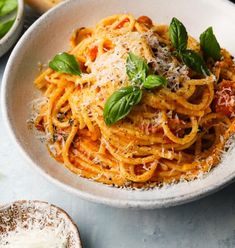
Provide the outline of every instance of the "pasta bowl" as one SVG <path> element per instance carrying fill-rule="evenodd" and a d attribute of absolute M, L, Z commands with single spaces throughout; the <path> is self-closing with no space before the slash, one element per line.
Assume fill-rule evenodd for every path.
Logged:
<path fill-rule="evenodd" d="M 156 208 L 172 206 L 195 200 L 201 197 L 220 189 L 231 182 L 235 176 L 235 153 L 232 145 L 220 164 L 208 173 L 193 181 L 174 184 L 147 190 L 116 188 L 94 182 L 80 177 L 72 173 L 53 160 L 45 147 L 28 128 L 26 122 L 30 115 L 31 110 L 29 105 L 36 96 L 36 91 L 33 84 L 34 79 L 38 73 L 37 66 L 38 62 L 45 63 L 57 53 L 68 50 L 67 42 L 73 30 L 79 27 L 94 25 L 99 20 L 107 16 L 117 13 L 131 13 L 135 16 L 146 15 L 150 17 L 157 23 L 169 23 L 173 16 L 178 17 L 188 27 L 188 31 L 192 36 L 199 37 L 200 31 L 209 26 L 213 26 L 222 47 L 226 47 L 231 53 L 235 55 L 235 38 L 230 34 L 234 30 L 232 25 L 235 21 L 233 4 L 222 0 L 197 1 L 189 0 L 179 0 L 176 8 L 171 1 L 149 0 L 137 3 L 131 0 L 123 1 L 109 1 L 105 0 L 95 1 L 90 0 L 84 1 L 71 0 L 64 3 L 44 15 L 29 28 L 15 48 L 9 60 L 4 74 L 2 88 L 2 103 L 4 119 L 14 142 L 27 160 L 35 169 L 57 185 L 82 198 L 95 202 L 117 207 L 147 208 Z M 94 12 L 94 8 L 100 11 Z M 200 18 L 197 17 L 200 12 Z"/>

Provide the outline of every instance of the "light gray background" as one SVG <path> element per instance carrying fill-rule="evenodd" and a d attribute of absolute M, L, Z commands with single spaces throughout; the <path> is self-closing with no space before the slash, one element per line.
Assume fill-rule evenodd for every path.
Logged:
<path fill-rule="evenodd" d="M 225 189 L 213 195 L 198 201 L 188 204 L 167 209 L 147 210 L 119 209 L 98 205 L 81 200 L 57 187 L 45 180 L 42 176 L 37 174 L 24 160 L 15 147 L 13 143 L 8 135 L 0 112 L 0 204 L 2 204 L 21 199 L 35 199 L 47 201 L 57 205 L 66 210 L 78 225 L 80 232 L 84 248 L 179 248 L 230 248 L 235 247 L 235 183 Z M 0 82 L 9 55 L 9 53 L 0 59 Z"/>

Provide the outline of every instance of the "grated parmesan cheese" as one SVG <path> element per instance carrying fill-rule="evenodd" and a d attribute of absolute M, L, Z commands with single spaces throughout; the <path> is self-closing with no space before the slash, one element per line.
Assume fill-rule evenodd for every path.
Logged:
<path fill-rule="evenodd" d="M 66 238 L 59 234 L 61 233 L 56 232 L 51 228 L 48 227 L 41 230 L 40 229 L 26 230 L 22 230 L 17 232 L 13 232 L 9 233 L 8 239 L 8 243 L 0 247 L 4 248 L 53 248 L 66 248 L 67 246 L 67 242 Z"/>
<path fill-rule="evenodd" d="M 166 46 L 162 47 L 159 42 L 158 38 L 154 35 L 152 31 L 149 31 L 144 34 L 148 42 L 154 53 L 154 58 L 152 62 L 153 67 L 157 74 L 159 74 L 165 76 L 168 82 L 168 86 L 171 90 L 175 91 L 179 89 L 180 85 L 180 81 L 181 82 L 191 79 L 188 76 L 188 68 L 184 65 L 180 64 L 172 55 L 169 48 Z"/>
<path fill-rule="evenodd" d="M 186 66 L 179 63 L 172 55 L 168 47 L 167 46 L 163 47 L 160 44 L 156 35 L 151 31 L 143 33 L 135 32 L 130 32 L 124 35 L 116 37 L 110 37 L 111 41 L 115 46 L 114 49 L 107 52 L 101 55 L 93 62 L 87 62 L 86 66 L 89 66 L 91 69 L 91 74 L 93 74 L 97 81 L 93 88 L 98 86 L 102 86 L 110 82 L 114 84 L 120 81 L 123 85 L 127 81 L 126 68 L 126 59 L 127 55 L 130 51 L 139 56 L 145 56 L 147 63 L 151 63 L 156 73 L 165 76 L 169 83 L 169 87 L 173 90 L 177 90 L 180 86 L 180 82 L 189 79 L 188 75 L 188 70 Z M 144 48 L 143 44 L 147 42 L 147 43 L 153 51 L 146 54 L 144 54 Z"/>
<path fill-rule="evenodd" d="M 91 69 L 91 73 L 95 76 L 97 81 L 96 86 L 100 86 L 104 85 L 109 82 L 113 83 L 120 82 L 124 82 L 127 80 L 126 69 L 126 59 L 128 52 L 132 51 L 134 53 L 138 55 L 142 55 L 142 39 L 143 39 L 141 34 L 137 32 L 131 32 L 121 36 L 111 38 L 111 42 L 115 45 L 114 50 L 111 50 L 99 56 L 94 62 L 90 62 Z M 85 65 L 89 66 L 89 64 Z"/>
<path fill-rule="evenodd" d="M 235 96 L 233 95 L 231 96 L 232 91 L 231 87 L 226 87 L 221 90 L 216 92 L 219 97 L 218 100 L 217 104 L 221 106 L 234 106 L 235 100 Z"/>

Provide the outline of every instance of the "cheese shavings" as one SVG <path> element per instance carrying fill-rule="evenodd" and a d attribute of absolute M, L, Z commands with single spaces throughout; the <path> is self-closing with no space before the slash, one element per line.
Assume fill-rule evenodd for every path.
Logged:
<path fill-rule="evenodd" d="M 7 244 L 2 247 L 7 248 L 22 248 L 20 247 L 29 248 L 66 248 L 67 246 L 67 242 L 65 237 L 60 236 L 60 233 L 56 232 L 51 228 L 47 228 L 40 230 L 41 229 L 28 230 L 23 230 L 19 232 L 13 232 L 9 235 L 8 240 L 8 244 Z"/>
<path fill-rule="evenodd" d="M 91 64 L 91 72 L 96 78 L 97 82 L 97 86 L 101 86 L 106 84 L 110 82 L 114 83 L 116 82 L 120 82 L 124 83 L 127 79 L 126 70 L 126 59 L 128 52 L 132 52 L 137 55 L 141 56 L 143 53 L 143 46 L 144 42 L 143 37 L 140 33 L 136 32 L 131 32 L 122 36 L 114 37 L 116 38 L 111 38 L 111 42 L 115 45 L 114 49 L 102 54 Z M 151 62 L 152 57 L 146 58 L 147 62 Z"/>
<path fill-rule="evenodd" d="M 156 73 L 165 76 L 168 82 L 168 86 L 171 90 L 175 91 L 179 89 L 180 85 L 180 83 L 190 79 L 188 76 L 189 71 L 188 70 L 187 66 L 184 65 L 178 62 L 172 54 L 169 48 L 165 45 L 160 43 L 156 35 L 151 31 L 144 33 L 144 35 L 146 38 L 148 43 L 152 49 L 154 54 L 154 58 L 152 62 L 153 69 L 154 69 Z"/>
<path fill-rule="evenodd" d="M 96 83 L 94 86 L 95 89 L 98 86 L 103 86 L 110 82 L 115 86 L 115 84 L 121 84 L 121 86 L 125 86 L 128 79 L 126 73 L 126 58 L 129 52 L 132 52 L 137 55 L 145 58 L 148 64 L 152 65 L 152 66 L 156 74 L 165 76 L 168 81 L 168 87 L 175 91 L 180 87 L 180 83 L 185 81 L 189 79 L 188 74 L 188 70 L 186 66 L 179 63 L 172 55 L 168 47 L 166 46 L 163 47 L 160 43 L 157 36 L 150 30 L 150 31 L 142 33 L 136 32 L 129 32 L 124 35 L 115 37 L 110 37 L 112 44 L 114 44 L 114 49 L 108 51 L 98 56 L 94 62 L 89 61 L 86 65 L 91 68 L 91 73 L 96 79 Z"/>

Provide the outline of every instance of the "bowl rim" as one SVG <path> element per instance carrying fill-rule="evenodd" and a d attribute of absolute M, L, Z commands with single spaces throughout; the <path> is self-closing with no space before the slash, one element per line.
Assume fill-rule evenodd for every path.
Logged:
<path fill-rule="evenodd" d="M 78 226 L 69 214 L 65 210 L 58 206 L 52 203 L 46 202 L 48 201 L 36 200 L 17 200 L 9 203 L 7 203 L 0 205 L 0 212 L 3 211 L 4 211 L 14 205 L 18 205 L 31 204 L 30 206 L 33 204 L 35 207 L 37 204 L 41 206 L 40 207 L 44 208 L 48 207 L 56 209 L 59 213 L 63 215 L 64 220 L 69 223 L 75 232 L 77 240 L 79 243 L 79 248 L 83 248 L 82 243 L 80 232 Z"/>
<path fill-rule="evenodd" d="M 4 44 L 12 35 L 14 35 L 15 32 L 19 26 L 23 17 L 24 13 L 24 0 L 17 0 L 18 4 L 17 10 L 17 14 L 13 25 L 10 29 L 2 38 L 1 40 L 0 38 L 0 45 Z"/>
<path fill-rule="evenodd" d="M 29 164 L 49 181 L 57 185 L 63 189 L 69 192 L 74 194 L 83 199 L 87 200 L 91 202 L 105 204 L 113 207 L 124 208 L 130 208 L 149 209 L 162 208 L 172 206 L 174 206 L 196 200 L 204 196 L 217 191 L 231 183 L 235 176 L 235 171 L 229 175 L 225 175 L 221 181 L 212 183 L 205 188 L 201 189 L 197 189 L 185 194 L 181 194 L 176 197 L 172 196 L 165 198 L 161 200 L 157 199 L 149 200 L 123 199 L 111 199 L 105 196 L 102 196 L 83 191 L 60 181 L 51 175 L 41 168 L 37 162 L 34 162 L 21 145 L 13 129 L 8 111 L 7 100 L 7 82 L 10 75 L 10 69 L 14 62 L 14 59 L 20 49 L 23 45 L 25 40 L 31 35 L 38 24 L 42 25 L 46 22 L 45 20 L 50 16 L 52 12 L 59 12 L 65 6 L 71 2 L 76 2 L 76 0 L 69 0 L 60 4 L 43 15 L 34 23 L 30 27 L 21 38 L 15 47 L 11 54 L 5 69 L 2 81 L 2 85 L 1 100 L 2 106 L 3 120 L 10 136 L 16 146 L 22 155 Z M 225 4 L 229 7 L 233 7 L 235 10 L 235 5 L 227 0 L 214 0 L 213 3 L 221 4 Z"/>

